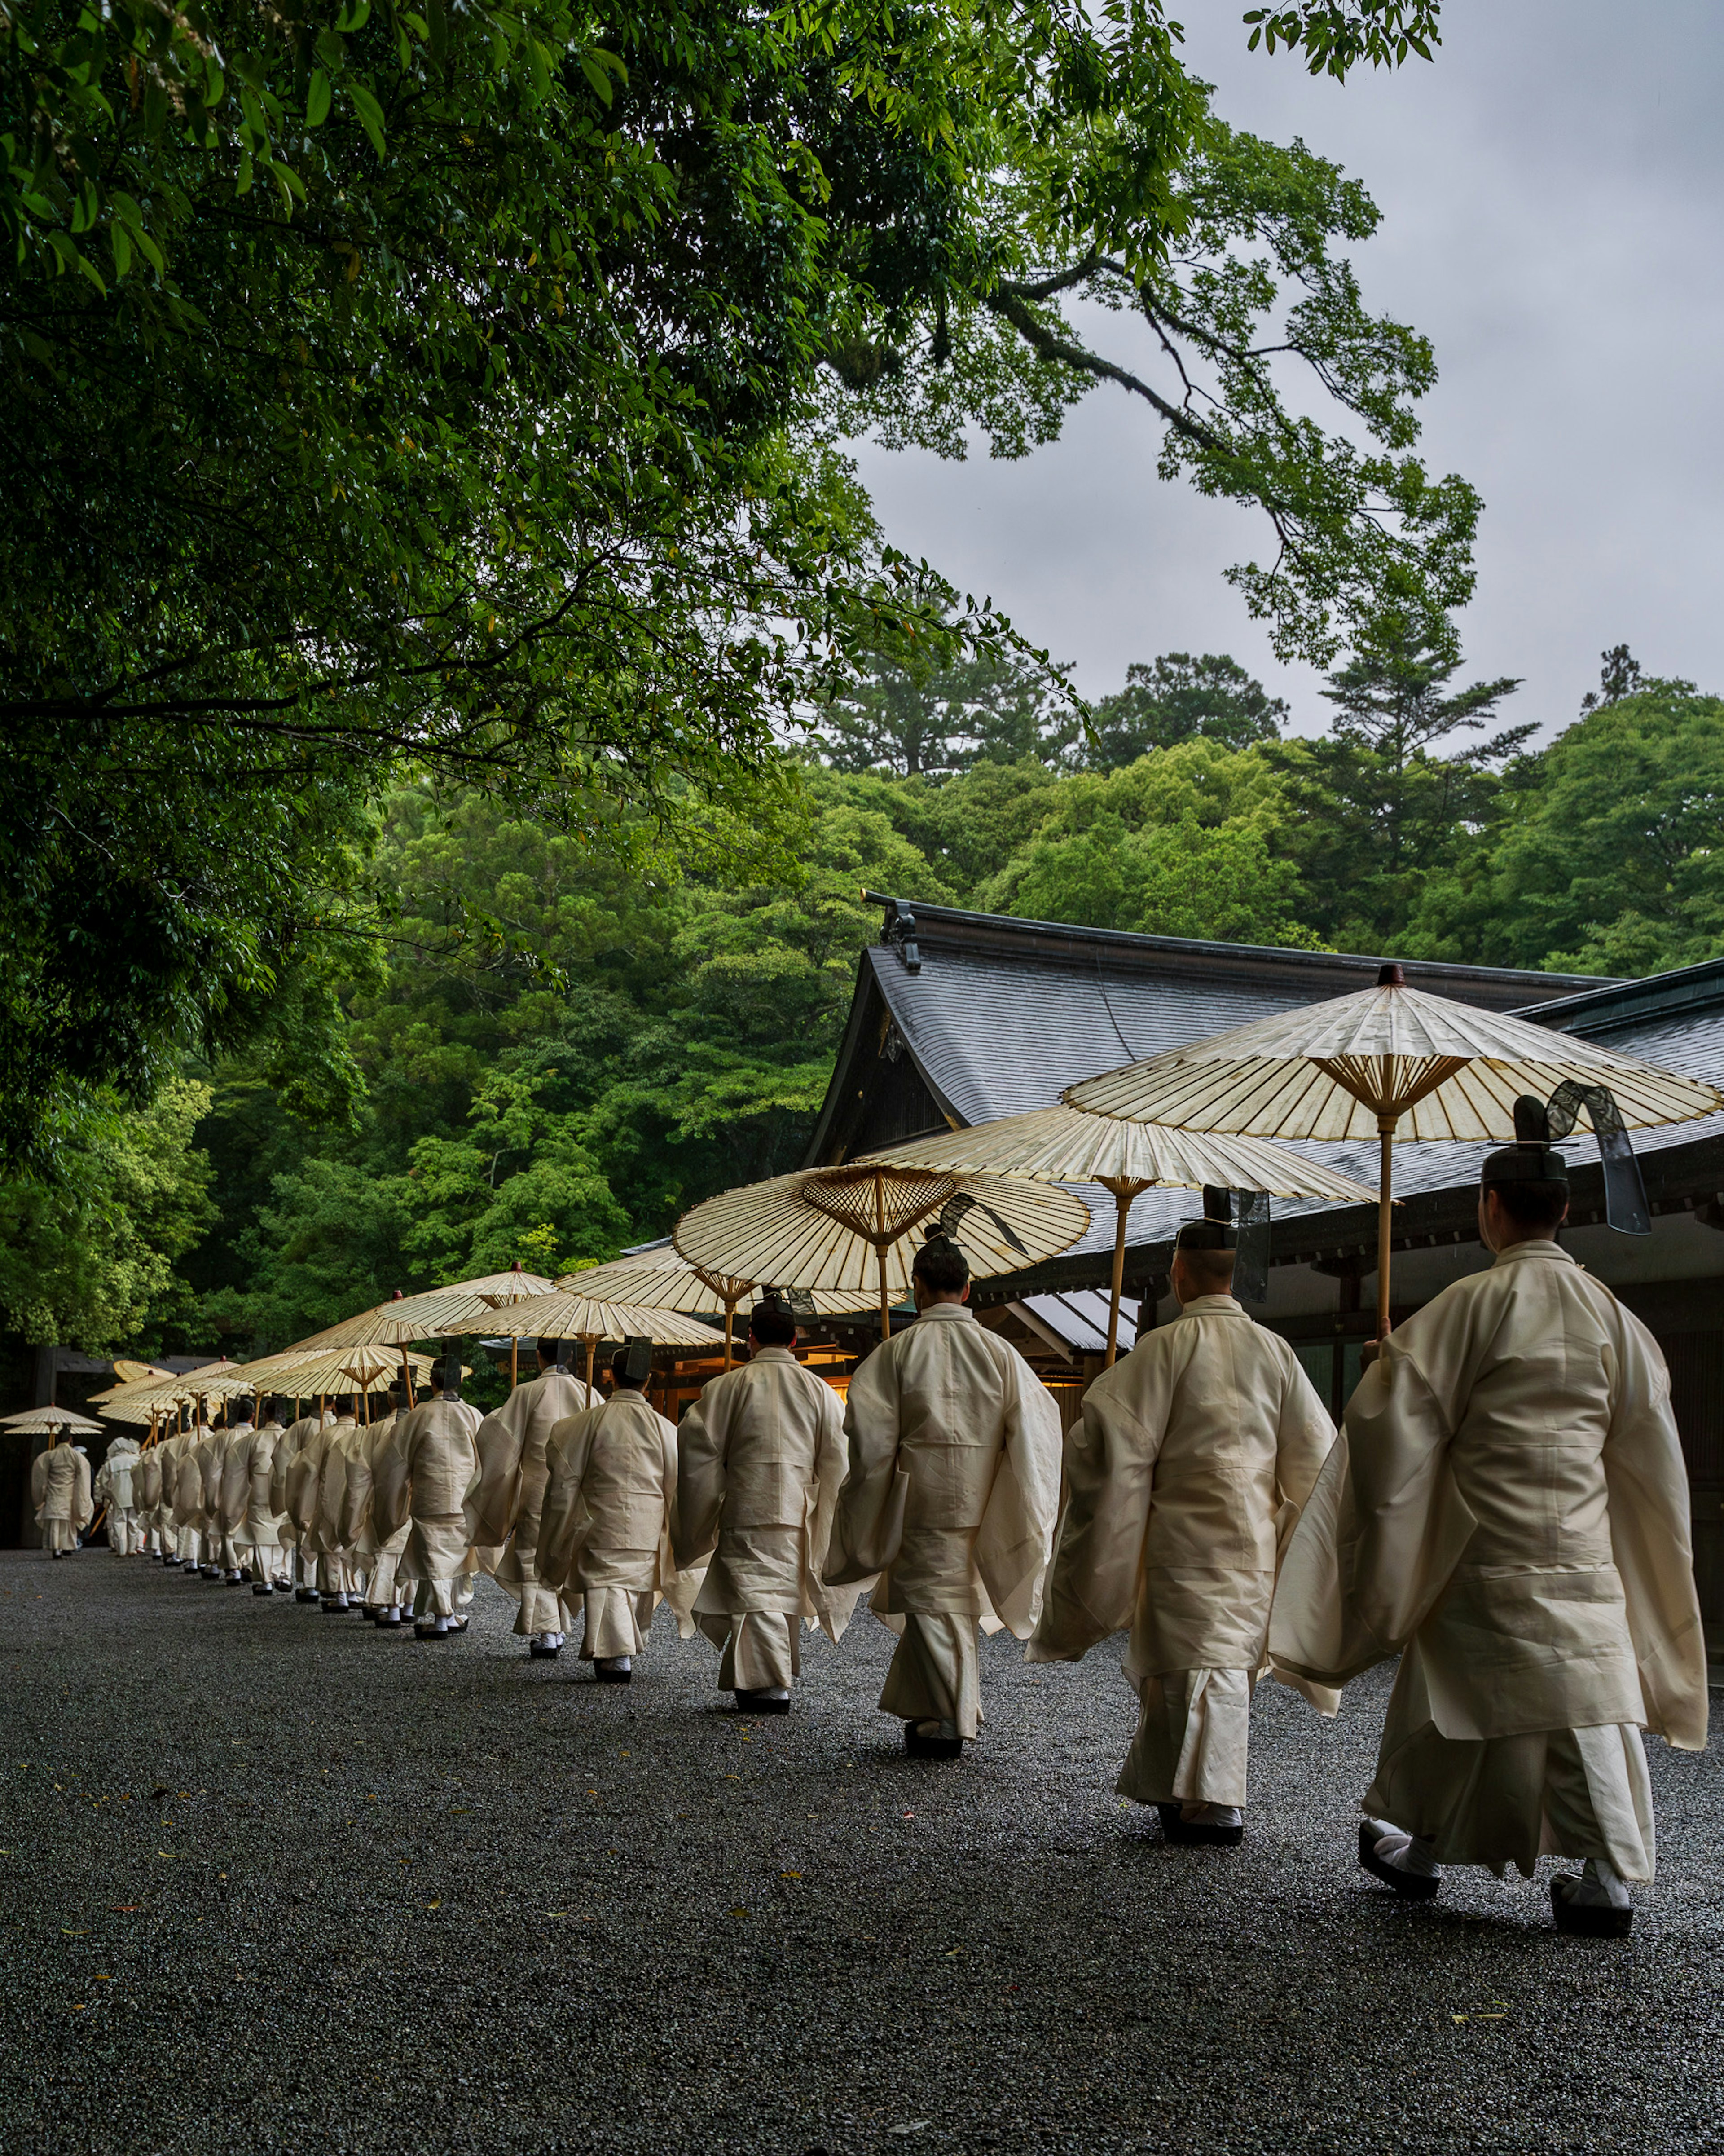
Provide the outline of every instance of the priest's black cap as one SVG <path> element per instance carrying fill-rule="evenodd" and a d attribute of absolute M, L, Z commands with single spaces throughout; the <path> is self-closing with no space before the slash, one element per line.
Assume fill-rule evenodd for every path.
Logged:
<path fill-rule="evenodd" d="M 1183 1224 L 1177 1234 L 1175 1249 L 1189 1250 L 1235 1251 L 1239 1249 L 1239 1230 L 1234 1223 L 1232 1191 L 1222 1187 L 1204 1186 L 1203 1193 L 1204 1218 Z"/>
<path fill-rule="evenodd" d="M 1524 1094 L 1515 1101 L 1514 1114 L 1516 1142 L 1489 1153 L 1481 1168 L 1482 1185 L 1524 1182 L 1568 1184 L 1568 1171 L 1566 1157 L 1550 1143 L 1547 1106 L 1536 1096 Z"/>

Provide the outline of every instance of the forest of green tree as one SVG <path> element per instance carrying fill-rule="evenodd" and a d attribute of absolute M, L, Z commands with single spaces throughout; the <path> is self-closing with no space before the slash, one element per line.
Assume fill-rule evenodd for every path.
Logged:
<path fill-rule="evenodd" d="M 1328 679 L 1323 731 L 1290 732 L 1290 713 L 1227 656 L 1165 654 L 1081 718 L 1058 676 L 1006 658 L 921 672 L 880 657 L 865 684 L 827 708 L 761 802 L 782 869 L 763 881 L 728 866 L 758 856 L 713 819 L 670 859 L 649 824 L 593 841 L 488 792 L 404 783 L 352 843 L 353 961 L 339 984 L 349 1065 L 345 1114 L 306 1112 L 280 1075 L 244 1055 L 184 1068 L 146 1110 L 111 1109 L 83 1125 L 57 1184 L 18 1183 L 0 1288 L 12 1322 L 36 1338 L 241 1353 L 281 1345 L 391 1291 L 522 1261 L 552 1275 L 666 1230 L 681 1209 L 714 1190 L 796 1165 L 821 1101 L 863 947 L 879 933 L 863 891 L 1126 930 L 1608 974 L 1644 973 L 1724 952 L 1724 703 L 1683 680 L 1649 678 L 1619 646 L 1574 724 L 1542 747 L 1505 717 L 1517 683 L 1469 680 L 1450 630 L 1393 621 Z"/>

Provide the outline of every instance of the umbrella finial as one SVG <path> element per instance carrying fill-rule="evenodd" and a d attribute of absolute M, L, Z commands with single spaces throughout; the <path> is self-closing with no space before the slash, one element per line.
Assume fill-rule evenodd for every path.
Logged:
<path fill-rule="evenodd" d="M 392 1300 L 398 1301 L 404 1300 L 403 1292 L 398 1286 L 393 1292 Z"/>
<path fill-rule="evenodd" d="M 1399 962 L 1390 961 L 1380 965 L 1377 982 L 1378 987 L 1404 987 L 1406 983 L 1404 968 Z"/>

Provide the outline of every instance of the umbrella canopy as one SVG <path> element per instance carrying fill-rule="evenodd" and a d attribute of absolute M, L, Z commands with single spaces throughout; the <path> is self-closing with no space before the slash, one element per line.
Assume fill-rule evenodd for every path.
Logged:
<path fill-rule="evenodd" d="M 791 1288 L 856 1296 L 865 1293 L 875 1275 L 883 1337 L 890 1333 L 890 1305 L 909 1290 L 911 1256 L 901 1246 L 913 1229 L 936 1220 L 962 1243 L 977 1274 L 1012 1270 L 1063 1251 L 1082 1235 L 1090 1222 L 1088 1206 L 1060 1186 L 972 1171 L 962 1173 L 891 1160 L 875 1160 L 798 1172 L 726 1193 L 693 1209 L 679 1222 L 672 1240 L 690 1262 L 704 1269 Z"/>
<path fill-rule="evenodd" d="M 721 1306 L 724 1312 L 725 1367 L 731 1367 L 734 1313 L 739 1303 L 762 1283 L 699 1268 L 681 1255 L 668 1239 L 662 1244 L 625 1255 L 613 1261 L 564 1276 L 557 1281 L 557 1289 L 603 1300 L 641 1305 L 655 1309 L 695 1313 Z M 859 1300 L 855 1295 L 820 1294 L 811 1296 L 817 1315 L 840 1315 L 855 1310 Z"/>
<path fill-rule="evenodd" d="M 493 1315 L 487 1328 L 514 1341 L 527 1336 L 566 1339 L 580 1338 L 587 1344 L 586 1375 L 591 1383 L 596 1345 L 602 1341 L 622 1342 L 631 1337 L 649 1337 L 656 1345 L 711 1349 L 721 1348 L 724 1336 L 695 1320 L 664 1309 L 603 1300 L 571 1291 L 553 1291 L 513 1303 Z"/>
<path fill-rule="evenodd" d="M 1380 1140 L 1378 1322 L 1387 1333 L 1393 1145 L 1398 1133 L 1418 1139 L 1510 1142 L 1516 1137 L 1513 1102 L 1522 1094 L 1548 1095 L 1566 1082 L 1609 1089 L 1626 1127 L 1644 1127 L 1709 1114 L 1724 1107 L 1724 1093 L 1562 1032 L 1409 988 L 1398 964 L 1387 963 L 1374 988 L 1265 1019 L 1068 1087 L 1064 1099 L 1089 1111 L 1205 1132 L 1299 1139 L 1344 1140 L 1376 1134 Z"/>
<path fill-rule="evenodd" d="M 172 1377 L 174 1373 L 167 1368 L 125 1358 L 115 1358 L 113 1366 L 116 1378 L 122 1383 L 135 1383 L 148 1378 L 160 1379 Z"/>
<path fill-rule="evenodd" d="M 244 1372 L 245 1367 L 223 1358 L 183 1373 L 152 1374 L 91 1396 L 91 1404 L 100 1404 L 108 1414 L 140 1406 L 148 1409 L 203 1398 L 221 1398 L 247 1389 Z"/>
<path fill-rule="evenodd" d="M 0 1418 L 0 1426 L 23 1432 L 46 1432 L 55 1429 L 79 1434 L 100 1434 L 100 1423 L 71 1409 L 51 1405 L 37 1408 Z"/>
<path fill-rule="evenodd" d="M 879 1158 L 957 1172 L 985 1169 L 1046 1181 L 1101 1183 L 1116 1199 L 1116 1217 L 1106 1364 L 1116 1358 L 1127 1223 L 1131 1202 L 1145 1189 L 1158 1186 L 1262 1190 L 1274 1196 L 1369 1202 L 1375 1194 L 1354 1178 L 1275 1145 L 1248 1137 L 1209 1136 L 1093 1113 L 1060 1103 L 1052 1106 L 895 1147 Z"/>
<path fill-rule="evenodd" d="M 403 1364 L 422 1382 L 429 1375 L 434 1358 L 392 1348 L 367 1346 L 307 1352 L 304 1343 L 243 1367 L 246 1383 L 240 1389 L 300 1397 L 374 1389 L 403 1371 Z"/>
<path fill-rule="evenodd" d="M 422 1325 L 417 1337 L 453 1332 L 499 1329 L 490 1322 L 496 1310 L 553 1291 L 551 1279 L 524 1272 L 518 1264 L 510 1272 L 458 1282 L 408 1298 L 396 1307 L 398 1318 L 435 1319 L 436 1322 Z"/>

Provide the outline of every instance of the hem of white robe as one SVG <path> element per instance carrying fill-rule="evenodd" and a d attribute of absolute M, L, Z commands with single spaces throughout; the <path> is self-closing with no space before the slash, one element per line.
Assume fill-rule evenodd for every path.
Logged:
<path fill-rule="evenodd" d="M 801 1619 L 782 1612 L 755 1610 L 729 1614 L 700 1612 L 695 1620 L 699 1630 L 721 1650 L 716 1688 L 725 1691 L 790 1690 L 799 1673 Z"/>
<path fill-rule="evenodd" d="M 1427 1722 L 1380 1757 L 1373 1784 L 1362 1802 L 1366 1813 L 1433 1842 L 1438 1863 L 1481 1866 L 1501 1877 L 1511 1863 L 1530 1879 L 1540 1856 L 1603 1859 L 1626 1881 L 1650 1883 L 1655 1872 L 1655 1831 L 1650 1783 L 1639 1729 L 1626 1723 L 1556 1729 L 1485 1739 L 1450 1738 Z"/>
<path fill-rule="evenodd" d="M 1139 1680 L 1141 1708 L 1138 1728 L 1116 1787 L 1117 1794 L 1140 1804 L 1204 1803 L 1241 1808 L 1246 1804 L 1249 1717 L 1255 1674 L 1244 1670 L 1196 1670 L 1161 1672 Z"/>
<path fill-rule="evenodd" d="M 980 1703 L 977 1617 L 948 1613 L 899 1612 L 903 1626 L 879 1702 L 881 1711 L 908 1722 L 931 1719 L 951 1722 L 965 1739 L 977 1738 L 983 1718 Z"/>
<path fill-rule="evenodd" d="M 586 1589 L 582 1594 L 583 1630 L 579 1657 L 582 1660 L 631 1658 L 644 1653 L 656 1601 L 654 1591 L 608 1586 Z"/>

